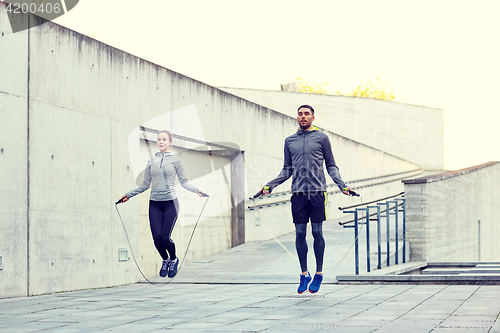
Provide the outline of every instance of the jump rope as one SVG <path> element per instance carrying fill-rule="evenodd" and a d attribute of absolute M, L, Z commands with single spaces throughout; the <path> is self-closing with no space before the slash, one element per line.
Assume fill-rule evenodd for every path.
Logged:
<path fill-rule="evenodd" d="M 121 199 L 116 202 L 115 203 L 115 207 L 121 222 L 124 231 L 131 251 L 133 259 L 135 263 L 137 268 L 141 274 L 144 279 L 151 284 L 155 286 L 157 286 L 158 285 L 154 283 L 147 279 L 143 273 L 135 257 L 126 229 L 119 211 L 117 207 L 118 204 L 123 203 L 123 199 Z M 180 265 L 179 266 L 178 271 L 180 271 L 188 252 L 191 241 L 202 214 L 209 199 L 209 195 L 205 193 L 204 192 L 202 196 L 207 198 L 201 210 L 194 228 L 193 229 L 190 239 L 187 246 L 185 254 Z"/>
<path fill-rule="evenodd" d="M 124 224 L 120 213 L 117 206 L 118 204 L 123 203 L 123 199 L 119 199 L 115 204 L 115 208 L 117 212 L 123 228 L 128 243 L 132 254 L 133 259 L 137 268 L 142 276 L 146 281 L 152 285 L 157 286 L 157 285 L 146 278 L 139 265 L 137 261 L 134 253 L 132 247 L 126 228 Z M 270 230 L 265 223 L 257 207 L 254 199 L 262 195 L 262 191 L 260 191 L 253 196 L 249 198 L 254 204 L 254 208 L 257 212 L 262 223 L 265 228 L 277 243 L 287 252 L 289 256 L 295 260 L 295 256 L 282 244 Z M 207 198 L 201 210 L 194 228 L 192 232 L 184 255 L 181 264 L 179 265 L 178 272 L 183 266 L 183 264 L 188 252 L 191 242 L 200 219 L 202 214 L 209 199 L 209 195 L 204 193 L 203 196 Z M 342 262 L 351 250 L 357 239 L 360 233 L 358 235 L 342 259 L 331 268 L 334 268 Z M 359 197 L 361 195 L 350 189 L 348 189 L 350 195 Z"/>

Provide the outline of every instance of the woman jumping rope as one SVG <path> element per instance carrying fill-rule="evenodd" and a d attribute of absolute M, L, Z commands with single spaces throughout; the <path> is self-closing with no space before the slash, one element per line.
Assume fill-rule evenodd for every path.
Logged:
<path fill-rule="evenodd" d="M 188 182 L 181 162 L 179 158 L 173 155 L 170 151 L 173 142 L 171 132 L 162 129 L 157 136 L 157 144 L 160 151 L 152 158 L 148 162 L 146 166 L 143 184 L 122 196 L 120 200 L 125 203 L 132 197 L 145 191 L 151 186 L 151 191 L 149 209 L 149 214 L 150 226 L 155 246 L 163 260 L 159 275 L 163 277 L 167 276 L 172 279 L 177 273 L 177 269 L 179 261 L 176 255 L 175 245 L 170 237 L 179 213 L 179 204 L 175 190 L 175 177 L 177 176 L 182 186 L 187 190 L 198 194 L 200 197 L 206 194 Z"/>

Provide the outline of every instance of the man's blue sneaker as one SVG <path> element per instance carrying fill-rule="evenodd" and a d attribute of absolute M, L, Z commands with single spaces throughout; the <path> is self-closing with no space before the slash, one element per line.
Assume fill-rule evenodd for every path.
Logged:
<path fill-rule="evenodd" d="M 301 274 L 300 277 L 300 284 L 297 291 L 300 295 L 301 294 L 307 290 L 308 285 L 312 278 L 308 271 L 308 275 L 305 275 Z"/>
<path fill-rule="evenodd" d="M 173 278 L 177 273 L 178 263 L 179 265 L 179 260 L 178 258 L 174 258 L 176 259 L 170 261 L 169 266 L 168 276 L 169 278 Z"/>
<path fill-rule="evenodd" d="M 323 278 L 323 276 L 318 274 L 315 274 L 314 278 L 309 288 L 310 293 L 315 293 L 318 291 L 319 291 Z"/>
<path fill-rule="evenodd" d="M 161 269 L 160 270 L 159 275 L 162 277 L 166 277 L 168 273 L 169 263 L 170 263 L 170 259 L 166 259 L 168 260 L 163 260 Z"/>

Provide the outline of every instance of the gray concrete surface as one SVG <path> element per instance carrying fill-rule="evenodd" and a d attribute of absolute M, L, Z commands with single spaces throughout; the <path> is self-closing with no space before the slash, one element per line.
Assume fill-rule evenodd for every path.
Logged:
<path fill-rule="evenodd" d="M 351 273 L 353 268 L 352 249 L 342 262 L 352 243 L 352 229 L 343 229 L 334 222 L 326 222 L 324 232 L 327 243 L 325 262 L 325 280 L 318 294 L 306 293 L 299 296 L 296 292 L 299 270 L 297 259 L 291 256 L 274 241 L 248 243 L 203 260 L 185 265 L 174 280 L 153 277 L 154 286 L 146 282 L 110 288 L 77 291 L 30 297 L 0 300 L 0 332 L 94 332 L 98 331 L 141 332 L 175 331 L 180 332 L 264 332 L 323 331 L 346 332 L 500 332 L 500 325 L 497 320 L 500 309 L 500 286 L 398 285 L 335 285 L 335 274 Z M 278 238 L 293 255 L 293 233 Z M 311 263 L 314 257 L 311 249 L 309 256 Z"/>

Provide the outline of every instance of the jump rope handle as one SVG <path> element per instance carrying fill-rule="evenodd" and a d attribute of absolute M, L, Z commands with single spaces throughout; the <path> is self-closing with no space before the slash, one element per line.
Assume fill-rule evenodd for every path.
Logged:
<path fill-rule="evenodd" d="M 202 196 L 205 197 L 209 197 L 209 195 L 205 193 L 202 193 Z"/>
<path fill-rule="evenodd" d="M 253 197 L 249 197 L 250 200 L 253 200 L 258 197 L 262 195 L 263 191 L 264 190 L 268 190 L 270 195 L 272 191 L 273 190 L 269 187 L 267 186 L 266 185 L 263 189 L 256 193 Z"/>
<path fill-rule="evenodd" d="M 347 191 L 348 191 L 351 196 L 355 196 L 359 197 L 361 195 L 356 192 L 348 188 L 345 188 L 342 190 Z"/>
<path fill-rule="evenodd" d="M 249 197 L 250 200 L 252 200 L 260 196 L 261 196 L 263 191 L 262 190 L 258 192 L 254 195 L 252 196 L 254 197 Z"/>

